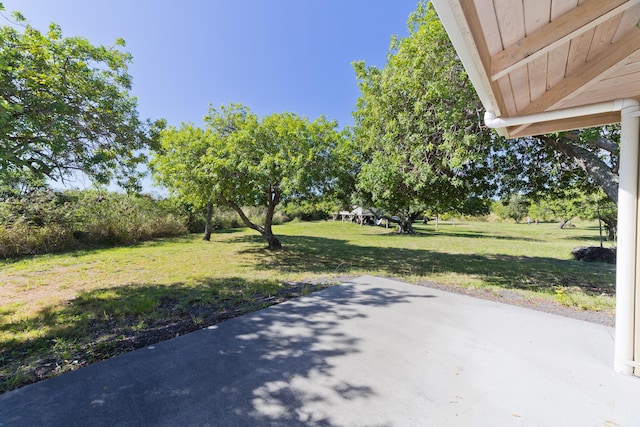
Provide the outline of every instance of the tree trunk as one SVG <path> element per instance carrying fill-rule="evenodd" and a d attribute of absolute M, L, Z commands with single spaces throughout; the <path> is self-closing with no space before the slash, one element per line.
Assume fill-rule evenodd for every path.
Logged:
<path fill-rule="evenodd" d="M 206 208 L 205 227 L 203 239 L 203 240 L 208 241 L 210 241 L 210 239 L 212 231 L 212 219 L 213 209 L 213 205 L 211 202 L 207 204 Z"/>
<path fill-rule="evenodd" d="M 279 203 L 280 198 L 278 190 L 275 186 L 271 186 L 268 193 L 269 202 L 265 219 L 265 223 L 264 227 L 253 223 L 233 200 L 225 200 L 225 203 L 233 209 L 241 218 L 244 224 L 248 227 L 259 232 L 268 244 L 268 249 L 271 250 L 281 249 L 282 245 L 278 238 L 272 233 L 272 223 L 276 205 Z"/>
<path fill-rule="evenodd" d="M 275 208 L 280 201 L 280 197 L 277 185 L 271 185 L 268 192 L 268 198 L 269 202 L 265 219 L 265 225 L 263 230 L 261 233 L 267 242 L 269 250 L 274 250 L 282 248 L 281 242 L 275 236 L 272 231 L 273 217 L 275 212 Z"/>
<path fill-rule="evenodd" d="M 414 234 L 414 231 L 412 225 L 412 220 L 410 219 L 403 219 L 398 224 L 398 228 L 397 233 L 402 234 Z"/>
<path fill-rule="evenodd" d="M 617 219 L 613 221 L 603 218 L 604 226 L 607 232 L 607 240 L 610 241 L 614 241 L 615 239 L 616 230 L 617 224 Z"/>
<path fill-rule="evenodd" d="M 269 250 L 274 250 L 281 249 L 282 245 L 278 238 L 273 234 L 272 233 L 268 233 L 264 232 L 266 233 L 261 233 L 265 240 L 267 241 Z"/>

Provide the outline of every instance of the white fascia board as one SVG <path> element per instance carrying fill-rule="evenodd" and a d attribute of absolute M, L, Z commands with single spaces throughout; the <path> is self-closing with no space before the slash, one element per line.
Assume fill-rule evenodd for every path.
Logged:
<path fill-rule="evenodd" d="M 500 117 L 501 115 L 498 104 L 491 88 L 491 83 L 486 73 L 476 45 L 465 17 L 460 4 L 458 0 L 431 0 L 450 39 L 481 101 L 485 110 L 493 112 L 496 116 Z M 506 128 L 496 128 L 497 132 L 502 136 L 507 136 Z"/>
<path fill-rule="evenodd" d="M 626 111 L 626 114 L 634 117 L 638 117 L 638 112 L 639 102 L 634 99 L 619 99 L 593 104 L 578 106 L 564 109 L 547 111 L 527 115 L 504 118 L 497 117 L 495 113 L 491 111 L 486 111 L 484 117 L 484 122 L 487 127 L 496 129 L 508 127 L 566 119 L 581 117 L 591 115 L 617 111 Z"/>

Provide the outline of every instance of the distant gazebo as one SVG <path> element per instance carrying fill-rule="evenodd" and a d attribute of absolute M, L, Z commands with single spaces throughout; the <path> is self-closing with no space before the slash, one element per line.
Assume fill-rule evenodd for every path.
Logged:
<path fill-rule="evenodd" d="M 356 207 L 350 211 L 342 211 L 332 214 L 333 220 L 338 220 L 345 221 L 356 222 L 362 226 L 370 221 L 375 221 L 376 216 L 371 209 L 364 208 L 360 207 Z"/>

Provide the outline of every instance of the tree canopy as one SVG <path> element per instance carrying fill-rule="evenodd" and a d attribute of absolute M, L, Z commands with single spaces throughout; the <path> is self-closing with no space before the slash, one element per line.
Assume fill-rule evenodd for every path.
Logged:
<path fill-rule="evenodd" d="M 362 61 L 354 64 L 361 92 L 355 113 L 357 142 L 364 150 L 364 161 L 357 186 L 372 203 L 409 221 L 422 211 L 474 213 L 485 204 L 477 203 L 483 195 L 500 194 L 507 199 L 516 193 L 530 200 L 564 198 L 568 191 L 593 196 L 600 187 L 612 202 L 617 203 L 619 138 L 619 125 L 614 125 L 510 140 L 506 140 L 484 128 L 481 117 L 482 107 L 448 37 L 431 6 L 422 1 L 409 19 L 409 37 L 402 39 L 394 39 L 384 68 L 367 67 Z"/>
<path fill-rule="evenodd" d="M 129 94 L 132 82 L 128 67 L 132 60 L 131 55 L 120 50 L 125 42 L 118 39 L 113 47 L 95 46 L 83 37 L 63 37 L 60 26 L 51 24 L 47 32 L 43 33 L 29 25 L 20 14 L 13 14 L 19 23 L 0 27 L 0 140 L 0 179 L 10 179 L 12 174 L 29 173 L 36 179 L 50 178 L 56 180 L 63 179 L 76 171 L 82 171 L 95 181 L 106 183 L 113 179 L 126 188 L 136 187 L 139 174 L 137 166 L 147 160 L 142 151 L 152 142 L 151 123 L 139 120 L 136 99 Z"/>
<path fill-rule="evenodd" d="M 393 39 L 385 68 L 367 67 L 363 61 L 354 63 L 361 93 L 354 116 L 357 143 L 363 149 L 365 161 L 358 179 L 358 188 L 370 198 L 373 205 L 402 218 L 402 231 L 411 231 L 410 222 L 427 209 L 436 212 L 463 212 L 479 204 L 470 202 L 490 191 L 488 153 L 491 137 L 489 130 L 481 128 L 481 104 L 432 6 L 422 2 L 409 19 L 409 37 L 402 39 Z"/>
<path fill-rule="evenodd" d="M 617 203 L 619 139 L 620 125 L 611 125 L 599 128 L 592 128 L 503 141 L 499 149 L 495 150 L 493 161 L 499 174 L 501 187 L 505 193 L 519 192 L 532 199 L 543 197 L 554 197 L 563 198 L 566 190 L 571 188 L 588 193 L 595 193 L 600 187 L 613 203 Z"/>
<path fill-rule="evenodd" d="M 230 104 L 219 109 L 211 108 L 205 119 L 205 129 L 195 127 L 191 124 L 184 124 L 179 128 L 170 127 L 161 134 L 159 150 L 152 160 L 152 168 L 157 179 L 179 197 L 197 206 L 203 207 L 209 204 L 229 207 L 236 211 L 246 225 L 260 233 L 266 240 L 270 248 L 278 248 L 282 245 L 272 232 L 272 221 L 277 204 L 289 201 L 300 201 L 326 193 L 335 186 L 341 146 L 344 141 L 343 134 L 336 130 L 337 123 L 321 117 L 311 122 L 307 119 L 291 113 L 274 114 L 260 119 L 240 104 Z M 256 224 L 249 219 L 243 210 L 244 206 L 262 206 L 267 208 L 263 224 Z"/>

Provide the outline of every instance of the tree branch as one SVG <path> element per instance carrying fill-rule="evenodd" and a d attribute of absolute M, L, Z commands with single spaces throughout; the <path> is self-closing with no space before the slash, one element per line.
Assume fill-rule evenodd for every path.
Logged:
<path fill-rule="evenodd" d="M 604 150 L 612 154 L 616 155 L 619 151 L 619 147 L 617 143 L 600 135 L 596 140 L 590 140 L 584 141 L 590 146 Z M 577 141 L 581 140 L 579 131 L 571 131 L 573 132 L 568 132 L 563 135 L 566 139 L 573 141 Z"/>
<path fill-rule="evenodd" d="M 265 233 L 264 228 L 260 226 L 253 223 L 246 215 L 243 211 L 240 206 L 239 206 L 232 200 L 224 199 L 225 204 L 232 208 L 241 218 L 243 222 L 246 226 L 263 234 Z"/>
<path fill-rule="evenodd" d="M 540 139 L 550 146 L 573 160 L 577 165 L 591 176 L 613 202 L 617 204 L 618 198 L 618 189 L 619 177 L 611 170 L 609 166 L 594 153 L 588 150 L 570 142 L 572 138 L 567 137 L 555 138 L 547 136 L 541 136 Z"/>

